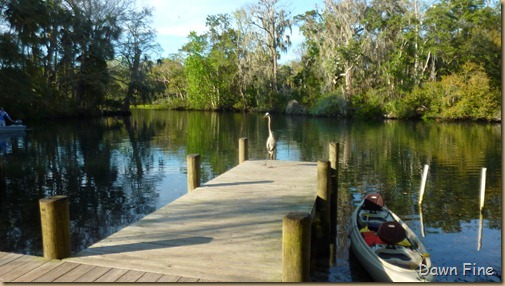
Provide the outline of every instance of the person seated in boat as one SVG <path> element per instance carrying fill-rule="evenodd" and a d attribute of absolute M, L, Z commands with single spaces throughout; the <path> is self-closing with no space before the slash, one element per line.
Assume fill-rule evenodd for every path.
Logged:
<path fill-rule="evenodd" d="M 12 120 L 8 113 L 2 108 L 4 107 L 0 107 L 0 127 L 4 127 L 6 126 L 6 122 L 5 120 L 7 119 L 13 123 L 14 123 L 14 120 Z"/>

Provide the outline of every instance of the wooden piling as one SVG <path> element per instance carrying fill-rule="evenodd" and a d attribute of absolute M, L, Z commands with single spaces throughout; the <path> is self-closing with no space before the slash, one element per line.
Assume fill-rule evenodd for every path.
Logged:
<path fill-rule="evenodd" d="M 200 186 L 200 155 L 198 154 L 191 154 L 187 156 L 187 167 L 188 189 L 188 193 L 192 191 Z"/>
<path fill-rule="evenodd" d="M 282 251 L 283 255 L 282 260 L 283 265 L 282 272 L 282 282 L 309 282 L 310 278 L 310 251 L 311 229 L 311 218 L 310 214 L 303 212 L 291 212 L 283 218 L 282 235 Z"/>
<path fill-rule="evenodd" d="M 329 266 L 330 244 L 330 196 L 329 181 L 330 161 L 318 161 L 317 168 L 317 196 L 315 206 L 315 215 L 313 229 L 314 233 L 313 237 L 314 241 L 312 242 L 314 257 L 317 261 L 313 261 L 317 264 L 316 268 L 325 268 Z"/>
<path fill-rule="evenodd" d="M 338 175 L 339 147 L 339 143 L 331 142 L 329 145 L 330 174 L 330 184 L 329 182 L 330 190 L 330 265 L 336 264 L 336 245 L 337 229 L 336 231 L 337 223 L 337 213 L 338 191 Z"/>
<path fill-rule="evenodd" d="M 66 196 L 53 196 L 48 198 L 40 199 L 39 201 L 41 220 L 43 246 L 44 258 L 49 260 L 54 259 L 61 259 L 69 257 L 71 253 L 70 234 L 70 221 L 68 200 Z"/>
<path fill-rule="evenodd" d="M 428 174 L 429 166 L 430 165 L 424 165 L 424 167 L 423 171 L 421 184 L 420 189 L 419 199 L 418 204 L 421 205 L 422 203 L 425 190 L 426 182 Z"/>
<path fill-rule="evenodd" d="M 240 164 L 248 160 L 248 138 L 246 137 L 239 139 L 239 164 Z"/>

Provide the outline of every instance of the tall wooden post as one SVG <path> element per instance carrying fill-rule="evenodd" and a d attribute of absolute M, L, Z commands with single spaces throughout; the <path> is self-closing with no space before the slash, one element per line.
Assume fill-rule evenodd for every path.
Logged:
<path fill-rule="evenodd" d="M 291 212 L 283 218 L 282 237 L 282 251 L 283 255 L 282 260 L 283 265 L 282 272 L 282 282 L 309 282 L 310 278 L 310 251 L 311 229 L 311 218 L 310 214 L 303 212 Z"/>
<path fill-rule="evenodd" d="M 188 189 L 188 193 L 192 191 L 200 186 L 200 155 L 198 154 L 191 154 L 187 156 L 187 167 Z"/>
<path fill-rule="evenodd" d="M 317 190 L 315 222 L 314 228 L 315 234 L 315 240 L 312 244 L 314 247 L 315 258 L 317 258 L 316 263 L 322 267 L 327 267 L 329 262 L 330 246 L 330 198 L 329 177 L 330 161 L 318 161 L 317 166 Z"/>
<path fill-rule="evenodd" d="M 337 229 L 336 231 L 337 223 L 338 183 L 338 173 L 339 151 L 339 143 L 331 142 L 329 145 L 329 155 L 331 167 L 330 172 L 330 236 L 330 265 L 333 265 L 336 261 L 336 243 Z"/>
<path fill-rule="evenodd" d="M 239 164 L 240 164 L 248 160 L 248 138 L 244 137 L 239 139 Z"/>
<path fill-rule="evenodd" d="M 487 168 L 482 168 L 481 175 L 481 180 L 480 199 L 480 212 L 482 213 L 484 205 L 485 200 L 486 184 L 486 176 Z"/>
<path fill-rule="evenodd" d="M 44 258 L 49 259 L 61 259 L 69 257 L 71 253 L 70 234 L 70 222 L 68 200 L 66 196 L 54 196 L 39 200 L 41 220 Z"/>

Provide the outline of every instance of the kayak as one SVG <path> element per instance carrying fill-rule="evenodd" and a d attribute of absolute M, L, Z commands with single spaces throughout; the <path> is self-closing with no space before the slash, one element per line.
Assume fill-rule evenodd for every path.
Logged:
<path fill-rule="evenodd" d="M 4 134 L 17 132 L 26 131 L 27 127 L 28 126 L 22 125 L 8 125 L 10 126 L 6 126 L 0 127 L 0 134 Z"/>
<path fill-rule="evenodd" d="M 386 207 L 380 194 L 369 194 L 356 208 L 351 218 L 351 223 L 352 229 L 350 235 L 352 249 L 355 255 L 375 281 L 382 282 L 432 282 L 434 278 L 430 273 L 432 265 L 430 256 L 422 243 L 412 230 L 395 214 Z"/>

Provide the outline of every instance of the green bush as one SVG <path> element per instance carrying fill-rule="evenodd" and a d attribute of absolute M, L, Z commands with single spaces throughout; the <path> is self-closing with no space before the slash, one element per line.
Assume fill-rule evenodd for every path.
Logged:
<path fill-rule="evenodd" d="M 450 120 L 495 120 L 501 109 L 499 90 L 491 90 L 489 78 L 480 66 L 473 63 L 466 63 L 462 68 L 461 72 L 445 76 L 439 82 L 429 82 L 420 87 L 416 87 L 410 92 L 399 98 L 389 102 L 385 105 L 385 109 L 388 115 L 399 118 L 416 118 Z M 366 106 L 373 106 L 374 100 L 368 100 Z M 366 112 L 367 108 L 363 108 L 361 112 Z"/>
<path fill-rule="evenodd" d="M 354 96 L 352 100 L 352 104 L 354 111 L 354 115 L 360 118 L 379 118 L 384 117 L 385 112 L 384 105 L 385 100 L 384 97 L 385 92 L 380 89 L 370 89 L 364 94 L 358 94 Z"/>
<path fill-rule="evenodd" d="M 347 116 L 347 103 L 345 99 L 342 94 L 328 94 L 330 95 L 323 96 L 318 99 L 314 106 L 310 109 L 309 113 L 312 115 L 321 116 L 333 115 L 342 116 Z"/>
<path fill-rule="evenodd" d="M 480 66 L 473 63 L 466 63 L 463 67 L 461 72 L 443 77 L 436 89 L 436 95 L 429 92 L 427 94 L 431 99 L 431 104 L 430 111 L 425 115 L 430 118 L 453 120 L 460 119 L 487 120 L 492 121 L 501 108 L 499 91 L 490 89 L 490 79 Z"/>

